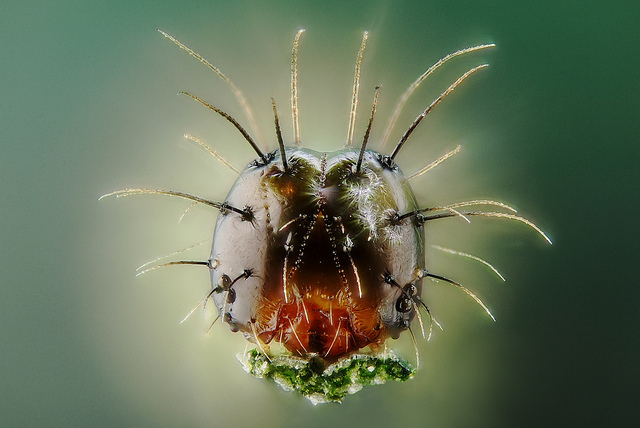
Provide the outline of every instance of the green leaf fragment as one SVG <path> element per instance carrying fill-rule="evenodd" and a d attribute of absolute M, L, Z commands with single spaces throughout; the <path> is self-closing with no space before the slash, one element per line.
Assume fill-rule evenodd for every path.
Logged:
<path fill-rule="evenodd" d="M 238 354 L 238 360 L 242 363 L 245 370 L 256 377 L 272 380 L 287 391 L 294 391 L 306 397 L 314 404 L 330 402 L 340 402 L 348 394 L 354 394 L 367 385 L 382 384 L 388 380 L 405 381 L 413 377 L 416 371 L 408 362 L 389 352 L 377 355 L 367 354 L 354 354 L 343 358 L 325 368 L 319 359 L 307 359 L 286 355 L 268 357 L 257 349 L 253 349 L 243 354 Z"/>

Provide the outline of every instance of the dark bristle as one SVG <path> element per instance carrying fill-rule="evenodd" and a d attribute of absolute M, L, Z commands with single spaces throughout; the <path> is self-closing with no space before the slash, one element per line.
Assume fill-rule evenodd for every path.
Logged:
<path fill-rule="evenodd" d="M 289 169 L 287 161 L 285 149 L 282 136 L 277 110 L 274 98 L 271 98 L 274 117 L 275 126 L 276 134 L 281 154 L 282 161 L 285 173 L 286 171 L 287 173 Z"/>
<path fill-rule="evenodd" d="M 241 215 L 244 219 L 253 220 L 253 214 L 250 209 L 246 208 L 243 210 L 223 202 L 222 203 L 208 200 L 195 195 L 188 194 L 183 192 L 162 190 L 158 189 L 138 188 L 127 188 L 103 195 L 98 200 L 111 196 L 122 197 L 145 194 L 157 194 L 178 197 L 190 200 L 196 203 L 199 203 L 216 208 L 222 212 L 229 211 L 229 210 Z"/>
<path fill-rule="evenodd" d="M 265 164 L 269 163 L 263 152 L 259 149 L 257 145 L 245 129 L 231 116 L 225 112 L 218 108 L 210 104 L 198 97 L 190 93 L 186 92 L 180 92 L 179 94 L 185 95 L 191 98 L 213 111 L 217 113 L 233 124 L 251 146 L 257 154 L 261 157 Z"/>
<path fill-rule="evenodd" d="M 482 65 L 472 68 L 461 76 L 442 93 L 419 115 L 418 115 L 414 121 L 404 134 L 399 142 L 390 156 L 393 160 L 404 144 L 415 129 L 428 113 L 437 105 L 449 94 L 463 81 L 470 75 L 480 69 L 487 67 L 487 63 Z"/>
<path fill-rule="evenodd" d="M 356 168 L 356 172 L 357 174 L 360 170 L 363 158 L 366 148 L 370 134 L 371 129 L 376 110 L 378 99 L 379 94 L 380 86 L 375 86 L 375 92 L 372 110 L 369 122 L 364 136 L 363 141 L 358 160 Z"/>

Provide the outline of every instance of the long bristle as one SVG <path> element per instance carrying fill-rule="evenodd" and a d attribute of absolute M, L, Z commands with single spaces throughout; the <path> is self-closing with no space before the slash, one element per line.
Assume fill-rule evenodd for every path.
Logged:
<path fill-rule="evenodd" d="M 410 326 L 407 328 L 410 334 L 414 348 L 416 359 L 416 370 L 420 368 L 420 359 L 419 350 L 415 336 Z"/>
<path fill-rule="evenodd" d="M 220 319 L 220 315 L 217 315 L 216 317 L 209 326 L 206 331 L 205 334 L 208 334 L 217 321 Z"/>
<path fill-rule="evenodd" d="M 239 214 L 245 219 L 249 220 L 253 218 L 251 211 L 240 209 L 227 204 L 208 200 L 195 195 L 191 195 L 186 193 L 174 191 L 169 191 L 157 189 L 139 188 L 127 188 L 105 194 L 98 199 L 99 201 L 105 198 L 113 196 L 117 197 L 125 197 L 134 195 L 151 194 L 157 194 L 177 197 L 190 200 L 199 203 L 213 207 L 219 210 L 230 210 Z"/>
<path fill-rule="evenodd" d="M 471 291 L 457 282 L 442 276 L 434 274 L 428 273 L 427 272 L 426 276 L 432 278 L 444 281 L 456 286 L 459 288 L 476 301 L 485 311 L 491 318 L 495 322 L 496 320 L 492 313 L 484 303 Z"/>
<path fill-rule="evenodd" d="M 363 140 L 358 160 L 356 167 L 356 172 L 359 172 L 360 170 L 363 158 L 369 138 L 372 126 L 373 121 L 375 114 L 378 101 L 380 86 L 375 86 L 375 92 L 374 99 L 370 118 Z"/>
<path fill-rule="evenodd" d="M 403 94 L 395 107 L 392 115 L 384 132 L 381 144 L 381 150 L 385 146 L 403 108 L 410 97 L 413 93 L 423 81 L 437 69 L 449 60 L 455 57 L 468 53 L 491 47 L 495 47 L 495 44 L 485 44 L 459 50 L 446 56 L 438 61 L 413 82 Z"/>
<path fill-rule="evenodd" d="M 180 265 L 193 265 L 210 267 L 209 261 L 175 261 L 173 262 L 169 262 L 157 265 L 147 269 L 139 271 L 135 276 L 140 276 L 154 270 L 164 267 Z"/>
<path fill-rule="evenodd" d="M 215 66 L 199 54 L 192 49 L 188 47 L 172 36 L 161 29 L 157 29 L 158 32 L 178 46 L 180 48 L 188 53 L 209 68 L 221 78 L 230 88 L 243 109 L 253 129 L 258 136 L 258 138 L 265 150 L 268 150 L 265 140 L 261 133 L 253 115 L 252 111 L 247 102 L 243 94 L 227 76 L 221 72 L 219 68 Z"/>
<path fill-rule="evenodd" d="M 516 209 L 504 203 L 497 201 L 491 200 L 482 199 L 478 200 L 465 201 L 451 204 L 441 207 L 444 208 L 458 208 L 467 206 L 482 205 L 491 205 L 506 209 L 512 212 L 517 212 Z"/>
<path fill-rule="evenodd" d="M 204 299 L 200 299 L 197 303 L 189 312 L 179 323 L 180 325 L 184 323 L 187 319 L 189 319 L 192 314 L 196 311 L 199 306 L 203 303 Z"/>
<path fill-rule="evenodd" d="M 188 96 L 198 102 L 204 106 L 217 113 L 235 126 L 245 139 L 251 146 L 256 153 L 260 156 L 265 164 L 267 164 L 268 160 L 245 129 L 231 116 L 225 112 L 218 108 L 210 104 L 198 97 L 188 92 L 179 92 L 179 94 Z"/>
<path fill-rule="evenodd" d="M 488 67 L 488 64 L 483 64 L 469 70 L 461 76 L 451 85 L 437 98 L 419 115 L 416 118 L 412 124 L 407 130 L 399 142 L 390 156 L 391 159 L 394 159 L 409 137 L 415 129 L 429 112 L 437 105 L 461 83 L 469 76 L 475 72 L 483 68 Z"/>
<path fill-rule="evenodd" d="M 211 239 L 207 239 L 194 244 L 189 246 L 173 252 L 157 257 L 147 262 L 136 268 L 136 272 L 141 270 L 148 266 L 161 260 L 172 256 L 177 255 L 190 250 L 207 242 Z"/>
<path fill-rule="evenodd" d="M 443 252 L 464 257 L 469 258 L 483 264 L 489 268 L 503 281 L 505 281 L 504 277 L 493 265 L 481 258 L 474 255 L 468 253 L 462 252 L 432 244 L 431 247 Z"/>
<path fill-rule="evenodd" d="M 356 114 L 357 110 L 360 81 L 361 67 L 364 53 L 368 36 L 368 32 L 364 31 L 362 42 L 356 59 L 355 65 L 353 86 L 352 93 L 351 107 L 349 115 L 349 123 L 347 137 L 346 147 L 351 147 L 353 142 L 353 135 L 355 126 Z"/>
<path fill-rule="evenodd" d="M 240 170 L 229 162 L 216 151 L 211 148 L 210 146 L 200 139 L 190 134 L 184 134 L 185 138 L 196 143 L 206 150 L 210 154 L 220 162 L 224 165 L 229 168 L 236 173 L 240 175 Z"/>
<path fill-rule="evenodd" d="M 282 160 L 284 171 L 287 172 L 288 170 L 288 166 L 286 154 L 280 126 L 279 121 L 277 110 L 274 98 L 271 98 L 273 111 L 274 115 L 274 121 L 275 129 Z"/>
<path fill-rule="evenodd" d="M 439 165 L 441 163 L 453 156 L 461 151 L 462 147 L 460 144 L 455 149 L 447 153 L 436 160 L 432 162 L 418 171 L 407 177 L 405 180 L 408 181 L 420 176 L 425 173 Z"/>
<path fill-rule="evenodd" d="M 480 216 L 502 218 L 511 219 L 525 224 L 532 228 L 550 244 L 552 244 L 551 239 L 537 226 L 532 222 L 523 217 L 507 213 L 474 211 L 461 211 L 462 214 L 466 216 Z M 442 218 L 452 217 L 456 215 L 448 211 L 447 213 L 442 213 L 425 216 L 420 220 L 427 221 Z M 419 214 L 420 210 L 409 213 L 400 217 L 404 219 Z"/>
<path fill-rule="evenodd" d="M 299 129 L 298 93 L 298 78 L 297 57 L 300 38 L 305 29 L 300 29 L 296 34 L 293 44 L 292 50 L 291 73 L 291 99 L 292 119 L 294 139 L 294 145 L 299 146 L 301 145 Z"/>
<path fill-rule="evenodd" d="M 418 306 L 416 302 L 412 299 L 411 302 L 415 313 L 418 320 L 419 325 L 421 329 L 422 337 L 428 341 L 430 340 L 432 332 L 431 326 L 430 322 L 429 329 L 429 334 L 427 337 L 425 330 L 423 320 Z"/>

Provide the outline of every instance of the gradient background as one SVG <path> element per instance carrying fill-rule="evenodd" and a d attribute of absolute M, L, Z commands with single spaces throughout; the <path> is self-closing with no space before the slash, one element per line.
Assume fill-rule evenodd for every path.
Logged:
<path fill-rule="evenodd" d="M 2 272 L 0 307 L 0 423 L 4 426 L 438 426 L 615 426 L 637 421 L 639 370 L 638 220 L 640 108 L 639 3 L 624 0 L 607 5 L 593 1 L 362 1 L 286 2 L 210 1 L 174 2 L 4 1 L 0 7 L 0 268 Z M 403 90 L 434 61 L 459 48 L 495 41 L 499 47 L 452 61 L 414 95 L 394 133 L 395 140 L 421 109 L 465 70 L 486 60 L 491 64 L 448 97 L 417 130 L 397 160 L 409 174 L 462 143 L 463 152 L 413 183 L 424 206 L 487 196 L 511 203 L 550 234 L 556 245 L 549 247 L 527 227 L 502 220 L 473 219 L 471 226 L 453 218 L 427 225 L 429 242 L 480 255 L 499 267 L 508 280 L 503 284 L 477 263 L 428 250 L 429 266 L 434 272 L 455 278 L 477 292 L 495 312 L 496 325 L 466 295 L 446 284 L 429 283 L 423 296 L 445 328 L 428 343 L 420 342 L 422 369 L 413 381 L 367 388 L 339 405 L 317 406 L 244 373 L 234 356 L 244 349 L 244 340 L 219 324 L 204 336 L 210 317 L 199 312 L 181 326 L 177 323 L 209 288 L 206 270 L 181 266 L 134 278 L 134 269 L 148 260 L 210 237 L 216 212 L 199 206 L 178 224 L 185 202 L 152 196 L 96 201 L 103 193 L 132 185 L 183 190 L 220 201 L 235 177 L 196 146 L 184 142 L 185 131 L 201 137 L 240 167 L 255 155 L 229 124 L 187 99 L 174 95 L 181 90 L 193 91 L 247 123 L 226 84 L 155 31 L 156 26 L 170 32 L 220 67 L 245 93 L 270 144 L 275 145 L 269 96 L 278 102 L 285 138 L 291 139 L 288 105 L 290 45 L 297 28 L 305 27 L 300 53 L 301 134 L 305 145 L 317 149 L 337 150 L 345 139 L 354 59 L 364 29 L 372 32 L 364 63 L 357 142 L 362 136 L 375 84 L 383 85 L 372 141 L 379 139 L 392 107 Z M 408 337 L 392 344 L 411 360 L 414 354 Z M 187 257 L 207 259 L 208 242 Z"/>

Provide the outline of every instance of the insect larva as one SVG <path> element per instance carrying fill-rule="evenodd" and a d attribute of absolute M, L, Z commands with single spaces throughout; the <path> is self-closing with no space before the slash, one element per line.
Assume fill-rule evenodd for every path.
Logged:
<path fill-rule="evenodd" d="M 482 63 L 463 74 L 416 117 L 389 155 L 367 148 L 378 101 L 380 87 L 376 87 L 367 129 L 359 147 L 354 147 L 354 131 L 359 94 L 361 66 L 368 35 L 365 31 L 355 64 L 351 108 L 349 112 L 347 137 L 342 151 L 322 153 L 301 147 L 298 113 L 297 54 L 303 29 L 295 35 L 292 52 L 291 105 L 293 140 L 290 146 L 283 142 L 276 102 L 272 99 L 277 149 L 271 151 L 260 145 L 234 117 L 192 93 L 180 92 L 233 124 L 257 155 L 243 170 L 222 203 L 183 192 L 131 187 L 102 196 L 145 194 L 161 194 L 185 199 L 193 204 L 207 205 L 219 210 L 210 258 L 205 261 L 183 260 L 162 263 L 142 272 L 165 266 L 185 264 L 206 266 L 211 272 L 211 288 L 200 303 L 203 307 L 212 298 L 222 322 L 258 347 L 242 356 L 245 369 L 257 376 L 271 378 L 289 389 L 296 389 L 314 402 L 335 401 L 369 383 L 381 383 L 387 379 L 404 380 L 413 376 L 414 368 L 387 349 L 386 342 L 408 330 L 415 342 L 412 324 L 417 317 L 424 335 L 421 310 L 429 317 L 429 338 L 435 321 L 421 296 L 424 278 L 449 282 L 473 298 L 493 318 L 488 308 L 472 291 L 455 281 L 432 272 L 425 265 L 424 224 L 435 219 L 458 217 L 469 223 L 474 215 L 514 220 L 531 227 L 550 243 L 549 238 L 532 222 L 515 214 L 515 209 L 494 200 L 475 200 L 434 207 L 420 207 L 408 182 L 459 152 L 457 148 L 406 178 L 394 160 L 426 115 L 470 75 L 488 66 Z M 383 148 L 407 100 L 431 73 L 454 57 L 495 46 L 490 44 L 459 50 L 439 60 L 411 85 L 398 102 L 380 142 Z M 242 92 L 216 67 L 167 33 L 161 33 L 212 70 L 229 85 L 246 113 L 253 129 L 258 129 Z M 233 169 L 224 159 L 198 138 L 187 136 Z M 437 247 L 445 251 L 478 260 L 500 274 L 484 260 L 469 254 Z M 271 348 L 277 342 L 285 349 L 278 353 Z M 473 209 L 489 205 L 498 211 Z"/>

